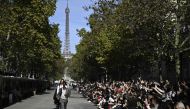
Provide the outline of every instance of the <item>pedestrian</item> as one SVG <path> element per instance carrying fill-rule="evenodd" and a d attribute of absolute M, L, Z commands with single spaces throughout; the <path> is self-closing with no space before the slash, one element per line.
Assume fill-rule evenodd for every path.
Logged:
<path fill-rule="evenodd" d="M 67 109 L 68 97 L 70 96 L 70 92 L 68 88 L 66 87 L 66 83 L 64 80 L 62 83 L 62 86 L 59 90 L 59 97 L 60 95 L 59 103 L 60 101 L 59 109 Z"/>
<path fill-rule="evenodd" d="M 54 104 L 56 104 L 56 107 L 59 107 L 59 102 L 60 96 L 58 95 L 59 93 L 59 89 L 62 88 L 62 84 L 64 80 L 62 78 L 59 82 L 59 84 L 58 84 L 54 93 L 53 100 L 54 98 Z"/>

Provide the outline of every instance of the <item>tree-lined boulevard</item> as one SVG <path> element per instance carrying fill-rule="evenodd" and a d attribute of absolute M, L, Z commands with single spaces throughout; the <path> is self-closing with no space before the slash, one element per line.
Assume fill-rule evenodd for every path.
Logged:
<path fill-rule="evenodd" d="M 88 81 L 101 81 L 107 78 L 110 80 L 128 80 L 133 77 L 141 76 L 147 79 L 149 78 L 159 80 L 163 78 L 172 81 L 183 79 L 188 80 L 190 71 L 189 64 L 189 43 L 190 37 L 189 32 L 190 28 L 189 23 L 189 0 L 156 0 L 152 1 L 148 0 L 144 0 L 140 1 L 136 0 L 103 0 L 94 1 L 90 6 L 86 6 L 83 8 L 87 11 L 91 10 L 93 12 L 87 18 L 90 31 L 85 30 L 84 28 L 78 29 L 78 36 L 82 38 L 80 42 L 76 47 L 76 54 L 73 55 L 73 58 L 64 64 L 64 59 L 61 55 L 61 43 L 58 35 L 59 29 L 58 24 L 50 24 L 48 18 L 53 15 L 56 9 L 56 0 L 48 0 L 44 1 L 36 0 L 28 0 L 24 1 L 20 0 L 13 0 L 7 1 L 1 0 L 1 5 L 0 32 L 1 36 L 0 45 L 0 70 L 1 74 L 18 76 L 39 78 L 44 79 L 61 77 L 60 76 L 63 72 L 64 67 L 68 66 L 71 77 L 78 80 L 85 79 Z"/>
<path fill-rule="evenodd" d="M 90 4 L 83 7 L 85 12 L 90 12 L 90 16 L 86 16 L 87 24 L 90 28 L 89 30 L 81 27 L 76 30 L 81 41 L 76 45 L 76 53 L 73 54 L 68 50 L 70 45 L 69 32 L 69 13 L 71 13 L 67 0 L 67 7 L 65 11 L 66 15 L 65 42 L 61 42 L 59 34 L 60 30 L 59 24 L 54 23 L 50 23 L 49 18 L 55 14 L 57 0 L 0 0 L 0 108 L 15 103 L 5 109 L 23 109 L 27 107 L 27 109 L 54 109 L 53 98 L 53 91 L 44 91 L 54 85 L 62 86 L 66 84 L 65 80 L 69 83 L 76 83 L 81 95 L 74 91 L 69 100 L 68 109 L 95 109 L 94 105 L 87 102 L 90 101 L 104 109 L 108 109 L 111 107 L 114 109 L 127 109 L 131 107 L 141 109 L 159 109 L 158 107 L 164 109 L 167 107 L 171 109 L 180 107 L 186 109 L 190 109 L 190 61 L 190 0 L 92 0 Z M 68 93 L 61 97 L 60 103 L 66 102 Z M 65 45 L 65 53 L 61 52 L 61 45 Z M 59 80 L 64 78 L 61 83 L 55 83 L 55 80 Z M 66 87 L 62 87 L 63 93 L 67 92 Z M 87 100 L 80 98 L 82 95 L 87 97 Z M 41 95 L 32 96 L 36 93 L 39 94 L 45 92 Z M 71 80 L 67 80 L 67 75 Z M 62 88 L 58 87 L 58 90 Z"/>

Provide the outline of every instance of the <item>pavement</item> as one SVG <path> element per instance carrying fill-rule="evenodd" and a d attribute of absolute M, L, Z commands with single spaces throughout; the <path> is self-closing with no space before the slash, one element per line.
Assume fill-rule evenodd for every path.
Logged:
<path fill-rule="evenodd" d="M 33 96 L 24 100 L 22 100 L 22 101 L 5 108 L 6 109 L 56 109 L 56 105 L 55 107 L 53 99 L 54 90 L 49 90 L 44 93 L 45 94 L 37 95 Z M 69 99 L 67 109 L 97 109 L 96 106 L 95 106 L 91 103 L 90 103 L 79 94 L 75 91 L 72 90 L 71 95 Z"/>

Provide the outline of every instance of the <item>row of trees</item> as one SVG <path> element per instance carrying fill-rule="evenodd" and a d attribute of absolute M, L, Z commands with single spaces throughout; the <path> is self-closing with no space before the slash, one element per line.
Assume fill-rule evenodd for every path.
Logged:
<path fill-rule="evenodd" d="M 149 76 L 146 74 L 153 72 L 154 75 L 158 70 L 161 77 L 162 73 L 167 73 L 166 67 L 173 73 L 174 78 L 180 78 L 181 72 L 181 65 L 182 57 L 188 59 L 189 59 L 190 41 L 190 4 L 189 0 L 97 0 L 94 4 L 85 8 L 87 11 L 92 9 L 93 13 L 88 17 L 88 23 L 91 29 L 90 31 L 86 31 L 84 28 L 79 30 L 78 33 L 81 38 L 81 42 L 77 47 L 77 53 L 72 57 L 70 68 L 71 76 L 77 79 L 81 78 L 91 80 L 98 80 L 104 75 L 108 75 L 108 77 L 114 80 L 125 80 L 130 78 L 135 75 L 144 75 Z"/>
<path fill-rule="evenodd" d="M 61 52 L 60 50 L 61 46 L 61 42 L 58 36 L 59 29 L 57 24 L 50 24 L 48 18 L 54 14 L 56 7 L 56 0 L 0 0 L 0 72 L 3 74 L 9 74 L 17 76 L 33 76 L 36 78 L 42 78 L 55 77 L 61 73 L 62 73 L 64 60 L 61 56 Z"/>

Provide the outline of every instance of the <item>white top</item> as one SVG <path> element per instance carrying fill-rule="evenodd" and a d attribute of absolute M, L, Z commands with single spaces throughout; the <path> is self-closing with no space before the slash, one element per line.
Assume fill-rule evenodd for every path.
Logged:
<path fill-rule="evenodd" d="M 58 85 L 57 88 L 57 95 L 59 93 L 59 89 L 64 87 L 62 86 L 64 85 Z"/>
<path fill-rule="evenodd" d="M 66 88 L 64 89 L 62 88 L 61 100 L 62 99 L 66 99 L 65 95 L 66 93 Z"/>

